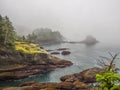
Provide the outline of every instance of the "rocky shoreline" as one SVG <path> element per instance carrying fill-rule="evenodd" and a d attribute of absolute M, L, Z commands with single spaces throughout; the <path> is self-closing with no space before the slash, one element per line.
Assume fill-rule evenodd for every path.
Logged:
<path fill-rule="evenodd" d="M 72 65 L 72 62 L 58 58 L 54 56 L 48 54 L 38 53 L 33 55 L 20 53 L 16 52 L 0 52 L 0 63 L 1 61 L 0 70 L 0 81 L 12 80 L 21 79 L 28 77 L 28 76 L 40 73 L 45 73 L 53 70 L 57 68 L 64 68 L 64 67 Z"/>
<path fill-rule="evenodd" d="M 7 71 L 0 72 L 0 81 L 13 80 L 21 79 L 31 76 L 29 75 L 34 75 L 39 73 L 43 73 L 42 74 L 53 70 L 57 68 L 62 68 L 68 66 L 70 66 L 70 63 L 68 62 L 64 62 L 67 64 L 61 65 L 52 65 L 48 64 L 44 65 L 37 65 L 27 66 L 21 69 L 20 69 L 15 70 Z"/>
<path fill-rule="evenodd" d="M 60 78 L 61 80 L 61 82 L 57 83 L 48 83 L 50 82 L 46 83 L 41 83 L 34 81 L 27 82 L 22 84 L 18 87 L 5 87 L 0 89 L 1 90 L 94 90 L 94 89 L 91 85 L 91 83 L 95 82 L 95 74 L 100 72 L 102 70 L 99 68 L 96 67 L 92 68 L 84 70 L 81 72 L 70 75 L 66 75 Z"/>
<path fill-rule="evenodd" d="M 57 57 L 53 56 L 49 54 L 38 53 L 36 54 L 26 54 L 15 52 L 11 52 L 12 51 L 8 52 L 0 52 L 0 81 L 13 80 L 22 79 L 30 76 L 31 75 L 37 74 L 40 73 L 45 73 L 53 70 L 57 68 L 63 68 L 69 66 L 71 66 L 73 63 L 69 61 L 64 60 Z M 95 75 L 101 71 L 101 69 L 96 67 L 92 68 L 91 68 L 84 70 L 81 72 L 70 75 L 67 75 L 63 76 L 60 78 L 61 82 L 57 83 L 51 82 L 45 83 L 41 83 L 34 81 L 32 81 L 24 83 L 17 87 L 4 87 L 0 88 L 0 90 L 94 90 L 92 86 L 91 88 L 91 83 L 93 83 L 96 81 L 95 76 Z"/>

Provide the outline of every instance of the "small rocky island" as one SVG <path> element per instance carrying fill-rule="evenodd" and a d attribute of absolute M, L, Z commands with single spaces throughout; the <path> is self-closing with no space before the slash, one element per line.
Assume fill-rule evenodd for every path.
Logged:
<path fill-rule="evenodd" d="M 76 42 L 78 41 L 71 41 L 66 43 L 69 43 L 75 44 L 76 43 L 88 45 L 94 45 L 100 41 L 96 40 L 96 38 L 90 35 L 86 36 L 86 38 L 84 40 L 80 41 Z"/>
<path fill-rule="evenodd" d="M 90 35 L 88 35 L 84 40 L 79 42 L 79 43 L 83 43 L 87 45 L 93 45 L 97 43 L 98 43 L 98 39 L 97 41 L 96 38 Z"/>

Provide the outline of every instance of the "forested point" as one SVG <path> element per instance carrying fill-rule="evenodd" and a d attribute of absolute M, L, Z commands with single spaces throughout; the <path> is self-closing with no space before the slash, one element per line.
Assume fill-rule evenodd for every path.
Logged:
<path fill-rule="evenodd" d="M 29 41 L 34 43 L 45 44 L 53 44 L 51 43 L 55 44 L 53 43 L 58 43 L 62 42 L 64 38 L 59 31 L 52 31 L 52 29 L 48 28 L 37 28 L 39 29 L 35 29 L 31 34 L 28 34 L 26 38 L 28 42 Z"/>
<path fill-rule="evenodd" d="M 33 43 L 37 43 L 41 45 L 42 44 L 58 43 L 62 42 L 64 38 L 59 31 L 52 31 L 52 29 L 46 28 L 41 28 L 33 30 L 33 31 L 32 33 L 25 36 L 23 35 L 24 36 L 17 35 L 17 33 L 15 31 L 14 26 L 13 26 L 11 21 L 10 20 L 7 16 L 4 17 L 0 15 L 0 44 L 1 48 L 6 47 L 4 48 L 15 49 L 15 43 L 16 41 L 25 42 Z"/>

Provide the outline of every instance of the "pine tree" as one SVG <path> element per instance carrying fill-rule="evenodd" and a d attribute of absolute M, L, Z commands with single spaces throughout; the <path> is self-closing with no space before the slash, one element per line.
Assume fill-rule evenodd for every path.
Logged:
<path fill-rule="evenodd" d="M 3 18 L 0 14 L 0 44 L 3 45 L 4 39 L 5 34 L 3 24 Z"/>
<path fill-rule="evenodd" d="M 14 45 L 15 38 L 16 34 L 14 30 L 14 28 L 11 22 L 7 16 L 4 17 L 0 16 L 0 44 L 4 45 L 2 44 L 7 45 L 11 46 Z"/>
<path fill-rule="evenodd" d="M 5 29 L 6 27 L 5 34 L 5 39 L 4 44 L 9 44 L 13 45 L 15 40 L 15 35 L 14 26 L 13 28 L 12 24 L 7 16 L 5 18 L 6 23 L 5 21 Z"/>

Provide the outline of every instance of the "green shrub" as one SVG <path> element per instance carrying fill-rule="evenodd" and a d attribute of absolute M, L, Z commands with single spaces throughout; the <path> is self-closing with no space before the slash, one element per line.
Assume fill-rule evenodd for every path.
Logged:
<path fill-rule="evenodd" d="M 118 85 L 116 85 L 120 80 L 120 76 L 117 74 L 111 71 L 107 71 L 109 72 L 106 72 L 102 74 L 97 74 L 96 76 L 96 80 L 101 83 L 100 86 L 100 87 L 105 88 L 111 89 L 113 87 Z"/>

